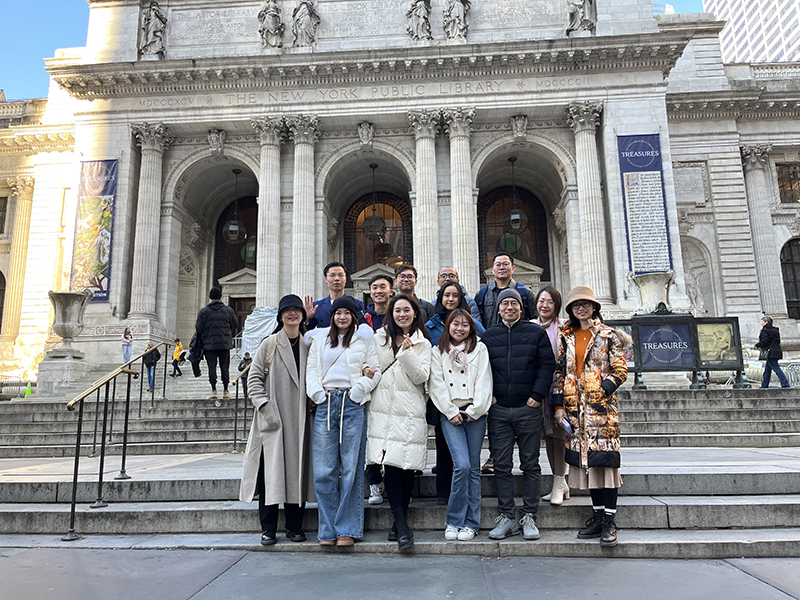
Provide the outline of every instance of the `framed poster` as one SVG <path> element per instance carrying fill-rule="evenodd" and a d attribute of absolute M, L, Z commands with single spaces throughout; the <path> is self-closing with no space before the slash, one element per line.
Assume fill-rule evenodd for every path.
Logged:
<path fill-rule="evenodd" d="M 737 317 L 718 318 L 700 318 L 696 320 L 699 350 L 699 363 L 701 369 L 710 370 L 718 369 L 722 370 L 743 368 L 743 358 L 741 346 L 741 341 Z"/>
<path fill-rule="evenodd" d="M 640 372 L 677 371 L 695 371 L 697 352 L 696 333 L 693 316 L 651 316 L 633 317 L 634 347 L 636 364 Z"/>

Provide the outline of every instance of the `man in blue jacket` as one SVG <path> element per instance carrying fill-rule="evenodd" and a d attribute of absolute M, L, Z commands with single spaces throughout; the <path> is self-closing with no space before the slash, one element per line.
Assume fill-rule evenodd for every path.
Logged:
<path fill-rule="evenodd" d="M 329 296 L 312 303 L 312 296 L 306 296 L 304 300 L 304 307 L 307 317 L 306 325 L 308 330 L 330 326 L 330 309 L 333 301 L 343 296 L 347 280 L 347 272 L 344 265 L 340 262 L 330 262 L 323 270 L 324 277 L 329 289 Z M 354 299 L 360 313 L 364 312 L 364 305 L 360 300 Z"/>
<path fill-rule="evenodd" d="M 512 287 L 499 292 L 497 305 L 501 322 L 486 331 L 482 340 L 488 349 L 493 377 L 493 398 L 488 417 L 488 432 L 490 451 L 494 461 L 494 474 L 498 500 L 499 515 L 494 521 L 498 524 L 489 534 L 489 539 L 500 539 L 519 534 L 521 524 L 524 540 L 534 540 L 539 538 L 535 517 L 539 502 L 539 482 L 541 470 L 539 460 L 542 426 L 542 402 L 549 393 L 556 365 L 548 336 L 543 328 L 523 318 L 523 301 L 518 291 Z M 514 443 L 519 447 L 520 467 L 523 473 L 523 503 L 520 521 L 516 520 L 512 471 Z"/>

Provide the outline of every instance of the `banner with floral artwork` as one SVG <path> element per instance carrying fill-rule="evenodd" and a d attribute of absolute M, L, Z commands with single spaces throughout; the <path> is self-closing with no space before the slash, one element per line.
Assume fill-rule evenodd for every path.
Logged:
<path fill-rule="evenodd" d="M 113 225 L 117 185 L 118 160 L 103 160 L 101 161 L 82 161 L 76 224 L 71 283 L 71 288 L 74 292 L 89 288 L 95 293 L 91 302 L 109 302 L 109 288 L 112 260 Z"/>

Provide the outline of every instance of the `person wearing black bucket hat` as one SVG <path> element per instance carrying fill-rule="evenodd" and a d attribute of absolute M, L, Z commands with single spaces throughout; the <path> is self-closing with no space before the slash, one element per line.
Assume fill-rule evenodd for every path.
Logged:
<path fill-rule="evenodd" d="M 250 399 L 256 408 L 244 457 L 240 501 L 251 502 L 256 489 L 259 495 L 258 504 L 262 533 L 261 542 L 264 546 L 277 543 L 278 506 L 284 504 L 286 537 L 295 542 L 305 541 L 306 537 L 302 529 L 305 502 L 314 500 L 310 450 L 312 418 L 307 410 L 305 376 L 309 348 L 304 339 L 306 314 L 301 299 L 295 295 L 287 295 L 280 299 L 276 330 L 260 344 L 249 371 L 248 382 Z"/>
<path fill-rule="evenodd" d="M 364 474 L 366 435 L 366 405 L 381 376 L 371 326 L 357 323 L 360 311 L 353 299 L 348 296 L 341 296 L 333 301 L 331 308 L 331 327 L 310 331 L 306 336 L 310 343 L 306 382 L 307 394 L 318 405 L 312 429 L 314 486 L 318 507 L 318 539 L 321 546 L 352 546 L 356 538 L 363 537 L 364 519 Z"/>

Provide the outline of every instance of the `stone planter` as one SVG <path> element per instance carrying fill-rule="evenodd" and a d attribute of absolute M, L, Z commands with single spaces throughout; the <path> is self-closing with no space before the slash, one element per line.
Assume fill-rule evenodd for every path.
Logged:
<path fill-rule="evenodd" d="M 628 278 L 638 290 L 640 297 L 640 305 L 636 312 L 639 314 L 646 314 L 654 312 L 657 308 L 659 304 L 663 303 L 667 310 L 671 310 L 669 299 L 669 289 L 675 275 L 674 271 L 642 274 L 636 275 L 629 273 Z"/>

